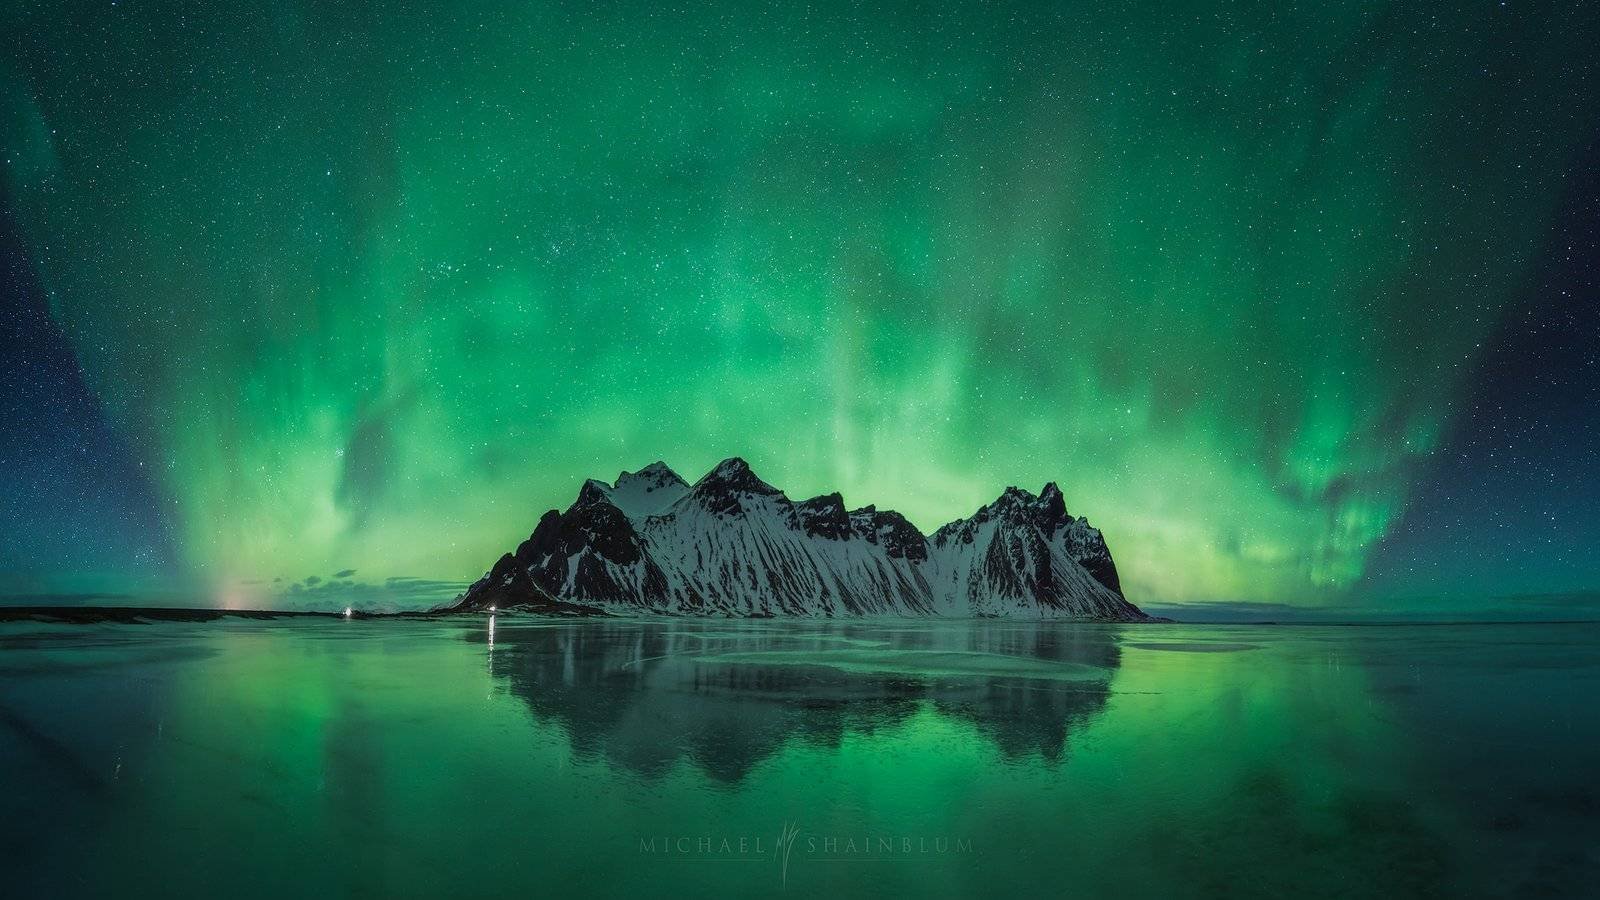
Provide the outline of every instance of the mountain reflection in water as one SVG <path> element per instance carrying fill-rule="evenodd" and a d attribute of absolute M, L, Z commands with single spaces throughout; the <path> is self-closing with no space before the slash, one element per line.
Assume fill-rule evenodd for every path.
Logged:
<path fill-rule="evenodd" d="M 661 775 L 685 758 L 719 781 L 736 782 L 792 738 L 835 749 L 849 731 L 866 734 L 903 723 L 923 707 L 974 725 L 1007 758 L 1035 755 L 1055 762 L 1068 752 L 1071 733 L 1103 711 L 1120 658 L 1113 625 L 997 622 L 960 629 L 905 623 L 788 623 L 773 625 L 711 621 L 595 622 L 579 626 L 508 622 L 503 615 L 493 628 L 489 670 L 542 721 L 560 725 L 578 754 L 599 757 L 648 777 Z M 490 630 L 467 633 L 468 641 L 490 643 Z"/>

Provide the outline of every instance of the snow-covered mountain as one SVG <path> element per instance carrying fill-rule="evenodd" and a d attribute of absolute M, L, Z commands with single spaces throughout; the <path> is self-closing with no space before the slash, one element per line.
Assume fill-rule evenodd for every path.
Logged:
<path fill-rule="evenodd" d="M 635 524 L 641 524 L 646 517 L 662 512 L 690 490 L 690 486 L 664 463 L 658 461 L 634 473 L 621 472 L 613 485 L 592 478 L 583 485 L 577 502 L 581 504 L 587 501 L 604 500 L 617 507 Z"/>
<path fill-rule="evenodd" d="M 452 610 L 523 608 L 556 612 L 643 612 L 698 615 L 828 617 L 870 615 L 1016 616 L 1135 621 L 1149 618 L 1122 596 L 1114 562 L 1099 531 L 1067 513 L 1061 491 L 1051 482 L 1037 495 L 1011 486 L 994 502 L 926 537 L 899 513 L 869 506 L 848 511 L 838 492 L 796 502 L 759 478 L 742 459 L 730 458 L 690 486 L 661 461 L 607 483 L 590 479 L 566 512 L 548 511 L 530 536 L 460 597 Z"/>

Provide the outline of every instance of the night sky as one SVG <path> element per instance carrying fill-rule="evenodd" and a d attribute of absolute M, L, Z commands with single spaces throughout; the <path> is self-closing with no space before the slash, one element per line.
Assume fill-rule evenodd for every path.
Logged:
<path fill-rule="evenodd" d="M 1428 611 L 1475 605 L 1548 609 L 1600 587 L 1600 60 L 1600 22 L 1592 4 L 1172 3 L 1017 4 L 291 3 L 9 2 L 0 12 L 0 589 L 9 601 L 157 595 L 230 605 L 423 604 L 476 576 L 581 484 L 662 458 L 690 480 L 731 454 L 797 498 L 838 488 L 849 503 L 896 507 L 926 531 L 971 512 L 1008 486 L 1060 482 L 1070 510 L 1103 528 L 1134 602 Z"/>

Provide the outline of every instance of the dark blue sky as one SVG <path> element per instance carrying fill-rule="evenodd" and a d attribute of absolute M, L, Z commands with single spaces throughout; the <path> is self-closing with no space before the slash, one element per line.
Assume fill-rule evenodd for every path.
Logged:
<path fill-rule="evenodd" d="M 48 302 L 18 237 L 8 208 L 0 218 L 0 434 L 0 578 L 0 590 L 14 600 L 50 593 L 69 585 L 76 590 L 123 590 L 130 576 L 154 578 L 175 570 L 176 560 L 164 508 L 142 466 L 108 423 L 98 400 L 84 382 L 74 352 L 49 314 Z M 5 184 L 0 179 L 0 208 L 5 207 Z"/>
<path fill-rule="evenodd" d="M 1364 589 L 1375 595 L 1442 596 L 1578 592 L 1600 589 L 1600 176 L 1600 147 L 1595 147 L 1568 178 L 1563 211 L 1548 238 L 1540 264 L 1521 303 L 1511 309 L 1477 371 L 1468 399 L 1451 427 L 1449 440 L 1427 463 L 1403 520 L 1375 550 Z"/>

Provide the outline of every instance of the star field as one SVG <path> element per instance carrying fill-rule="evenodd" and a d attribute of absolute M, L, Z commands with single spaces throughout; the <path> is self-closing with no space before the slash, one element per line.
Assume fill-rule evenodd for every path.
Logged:
<path fill-rule="evenodd" d="M 1577 536 L 1596 534 L 1594 293 L 1587 247 L 1597 111 L 1594 14 L 1577 4 L 1230 4 L 274 4 L 256 11 L 225 4 L 21 2 L 0 13 L 0 145 L 8 235 L 7 303 L 19 311 L 7 357 L 5 574 L 18 591 L 168 578 L 243 593 L 350 569 L 363 578 L 471 579 L 583 481 L 662 458 L 690 479 L 733 454 L 797 498 L 824 491 L 901 510 L 925 531 L 971 512 L 1009 484 L 1061 483 L 1070 510 L 1104 529 L 1134 601 L 1346 602 L 1358 594 L 1595 588 Z M 1466 511 L 1489 501 L 1517 523 L 1499 545 Z M 1498 545 L 1497 578 L 1460 576 Z M 1544 561 L 1539 578 L 1504 575 Z"/>

